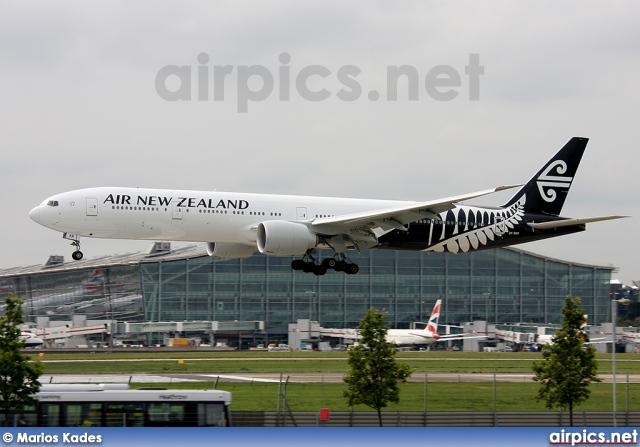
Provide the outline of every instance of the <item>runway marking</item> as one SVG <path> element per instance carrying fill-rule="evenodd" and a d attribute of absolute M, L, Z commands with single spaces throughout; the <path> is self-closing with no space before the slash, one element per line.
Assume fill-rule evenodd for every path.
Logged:
<path fill-rule="evenodd" d="M 276 383 L 280 383 L 280 380 L 263 378 L 255 377 L 240 376 L 224 375 L 215 374 L 217 375 L 211 375 L 205 374 L 207 375 L 200 375 L 204 377 L 219 378 L 223 380 L 232 380 L 252 382 Z"/>

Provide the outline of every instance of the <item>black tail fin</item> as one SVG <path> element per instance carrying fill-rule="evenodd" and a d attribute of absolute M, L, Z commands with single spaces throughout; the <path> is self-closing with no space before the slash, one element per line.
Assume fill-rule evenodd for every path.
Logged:
<path fill-rule="evenodd" d="M 588 141 L 588 138 L 574 137 L 519 190 L 503 207 L 508 207 L 519 201 L 525 195 L 524 211 L 528 213 L 534 213 L 552 215 L 559 215 L 575 175 Z"/>

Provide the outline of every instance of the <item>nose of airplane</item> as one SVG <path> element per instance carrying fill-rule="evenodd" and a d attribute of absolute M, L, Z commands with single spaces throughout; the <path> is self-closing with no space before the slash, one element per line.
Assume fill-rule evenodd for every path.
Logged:
<path fill-rule="evenodd" d="M 29 212 L 29 217 L 34 221 L 38 223 L 39 223 L 40 219 L 40 207 L 38 206 L 34 208 Z"/>

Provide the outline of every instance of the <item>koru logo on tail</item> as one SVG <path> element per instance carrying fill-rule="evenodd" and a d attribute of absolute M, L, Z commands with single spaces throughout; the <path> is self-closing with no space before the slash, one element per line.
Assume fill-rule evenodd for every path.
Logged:
<path fill-rule="evenodd" d="M 543 200 L 550 203 L 556 200 L 557 196 L 556 190 L 553 188 L 568 188 L 572 181 L 573 177 L 561 176 L 567 172 L 567 164 L 562 160 L 557 160 L 549 165 L 538 178 L 537 183 L 539 191 Z M 554 170 L 557 175 L 551 175 Z"/>

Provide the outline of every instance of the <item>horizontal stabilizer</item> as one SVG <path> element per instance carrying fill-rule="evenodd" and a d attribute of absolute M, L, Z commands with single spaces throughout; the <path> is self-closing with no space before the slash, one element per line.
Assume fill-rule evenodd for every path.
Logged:
<path fill-rule="evenodd" d="M 550 229 L 569 226 L 579 225 L 594 222 L 623 218 L 630 217 L 628 216 L 601 216 L 603 217 L 579 218 L 575 218 L 552 221 L 537 223 L 528 223 L 529 226 L 535 229 Z"/>

